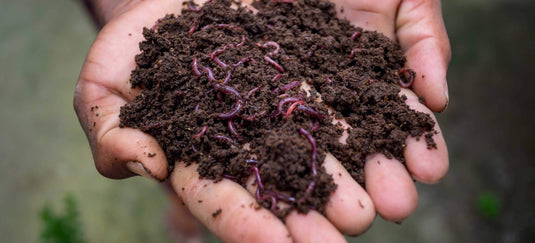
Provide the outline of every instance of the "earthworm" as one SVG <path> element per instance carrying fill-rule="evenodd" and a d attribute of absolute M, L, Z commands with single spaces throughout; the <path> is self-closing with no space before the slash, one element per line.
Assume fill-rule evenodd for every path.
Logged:
<path fill-rule="evenodd" d="M 270 195 L 275 197 L 280 200 L 284 200 L 292 202 L 296 201 L 294 197 L 287 196 L 283 194 L 273 191 L 267 191 L 263 193 L 266 195 Z"/>
<path fill-rule="evenodd" d="M 197 24 L 195 22 L 190 28 L 188 32 L 189 34 L 193 34 L 194 33 L 196 28 L 197 28 Z"/>
<path fill-rule="evenodd" d="M 206 132 L 207 130 L 207 126 L 203 126 L 203 127 L 200 132 L 192 136 L 192 138 L 199 138 L 203 136 Z"/>
<path fill-rule="evenodd" d="M 197 18 L 195 19 L 194 19 L 191 27 L 189 31 L 188 32 L 189 34 L 193 34 L 193 33 L 196 29 L 197 28 L 199 23 L 198 24 L 199 19 Z"/>
<path fill-rule="evenodd" d="M 283 86 L 282 90 L 285 91 L 289 90 L 293 88 L 301 85 L 301 81 L 295 81 L 293 82 L 292 82 Z"/>
<path fill-rule="evenodd" d="M 257 184 L 257 196 L 259 199 L 259 191 L 258 189 L 262 190 L 264 189 L 264 185 L 263 184 L 262 179 L 259 172 L 258 167 L 254 166 L 250 168 L 251 169 L 255 175 Z"/>
<path fill-rule="evenodd" d="M 311 152 L 312 156 L 311 161 L 311 166 L 312 174 L 315 178 L 317 176 L 316 163 L 317 154 L 317 150 L 316 143 L 314 138 L 308 131 L 303 128 L 300 128 L 299 131 L 309 142 L 311 145 Z"/>
<path fill-rule="evenodd" d="M 162 21 L 164 18 L 164 17 L 158 19 L 157 20 L 151 28 L 151 30 L 156 30 L 156 29 Z"/>
<path fill-rule="evenodd" d="M 232 64 L 232 67 L 236 67 L 248 61 L 250 59 L 246 57 L 242 58 L 241 60 L 234 64 Z"/>
<path fill-rule="evenodd" d="M 306 113 L 312 116 L 322 119 L 324 118 L 324 115 L 319 113 L 313 109 L 303 105 L 299 105 L 298 107 L 297 105 L 297 109 Z"/>
<path fill-rule="evenodd" d="M 400 85 L 405 88 L 409 88 L 413 83 L 415 78 L 416 72 L 411 69 L 406 67 L 402 67 L 404 68 L 399 69 L 399 74 L 404 76 L 399 81 L 399 83 Z M 408 80 L 406 75 L 403 74 L 408 73 L 409 73 L 410 77 L 409 75 Z M 404 79 L 406 80 L 403 80 Z"/>
<path fill-rule="evenodd" d="M 259 161 L 255 159 L 247 159 L 244 161 L 248 164 L 256 165 Z"/>
<path fill-rule="evenodd" d="M 274 76 L 272 80 L 273 83 L 275 81 L 282 77 L 282 74 L 278 74 Z"/>
<path fill-rule="evenodd" d="M 193 71 L 196 76 L 200 77 L 202 75 L 200 71 L 199 72 L 198 63 L 198 59 L 196 58 L 194 58 L 192 64 Z"/>
<path fill-rule="evenodd" d="M 349 58 L 353 58 L 355 53 L 357 53 L 361 51 L 361 49 L 360 48 L 357 48 L 353 49 L 350 53 Z"/>
<path fill-rule="evenodd" d="M 223 83 L 224 84 L 226 85 L 229 81 L 231 77 L 232 72 L 231 71 L 230 69 L 227 73 L 227 75 L 224 80 Z"/>
<path fill-rule="evenodd" d="M 240 27 L 235 25 L 227 24 L 218 24 L 217 27 L 219 29 L 235 29 L 241 32 L 245 32 L 243 31 L 245 30 Z"/>
<path fill-rule="evenodd" d="M 222 53 L 227 50 L 228 46 L 229 45 L 225 45 L 225 46 L 222 47 L 224 48 L 220 48 L 215 50 L 211 53 L 210 52 L 210 56 L 212 59 L 216 58 L 214 57 Z"/>
<path fill-rule="evenodd" d="M 218 117 L 222 119 L 231 119 L 237 116 L 240 111 L 241 113 L 241 111 L 243 107 L 243 101 L 240 97 L 240 99 L 237 99 L 236 102 L 235 108 L 229 112 L 220 114 L 219 115 Z"/>
<path fill-rule="evenodd" d="M 240 116 L 240 118 L 247 121 L 251 121 L 255 120 L 258 116 L 263 116 L 266 112 L 265 110 L 257 114 L 249 116 Z"/>
<path fill-rule="evenodd" d="M 260 89 L 260 87 L 255 87 L 249 91 L 246 96 L 246 99 L 249 99 L 252 94 Z"/>
<path fill-rule="evenodd" d="M 236 177 L 228 174 L 223 174 L 223 178 L 234 180 L 236 179 Z"/>
<path fill-rule="evenodd" d="M 240 47 L 244 45 L 245 43 L 245 38 L 246 40 L 245 36 L 242 35 L 242 42 L 238 43 L 236 46 L 236 47 Z"/>
<path fill-rule="evenodd" d="M 214 57 L 213 60 L 222 68 L 226 68 L 227 66 L 227 64 L 220 60 L 218 57 Z"/>
<path fill-rule="evenodd" d="M 143 130 L 147 131 L 145 130 L 147 130 L 161 127 L 162 123 L 163 122 L 157 122 L 143 126 Z"/>
<path fill-rule="evenodd" d="M 262 44 L 257 43 L 257 46 L 260 47 L 265 48 L 270 47 L 274 47 L 275 49 L 267 54 L 267 55 L 272 56 L 278 54 L 279 48 L 280 50 L 280 45 L 276 42 L 272 41 L 268 41 L 261 45 Z"/>
<path fill-rule="evenodd" d="M 215 83 L 213 85 L 216 90 L 222 93 L 227 94 L 233 94 L 236 98 L 235 106 L 234 109 L 226 113 L 219 114 L 218 117 L 222 119 L 231 119 L 237 116 L 241 111 L 243 107 L 244 100 L 243 99 L 237 90 L 229 86 L 223 86 L 219 84 Z"/>
<path fill-rule="evenodd" d="M 310 132 L 312 132 L 312 133 L 318 130 L 320 125 L 318 120 L 317 119 L 314 123 L 313 127 L 311 128 Z"/>
<path fill-rule="evenodd" d="M 213 72 L 210 68 L 206 67 L 203 67 L 202 70 L 203 72 L 207 72 L 207 76 L 210 81 L 216 81 L 216 79 Z"/>
<path fill-rule="evenodd" d="M 276 207 L 277 199 L 274 195 L 270 195 L 265 193 L 264 194 L 263 196 L 260 196 L 260 192 L 257 188 L 257 200 L 262 201 L 268 199 L 272 200 L 271 201 L 271 211 L 274 212 L 276 211 Z"/>
<path fill-rule="evenodd" d="M 290 117 L 289 116 L 292 112 L 297 106 L 300 106 L 305 103 L 302 101 L 299 101 L 295 102 L 291 105 L 289 107 L 286 112 L 284 116 L 286 117 Z"/>
<path fill-rule="evenodd" d="M 192 150 L 197 153 L 199 152 L 193 144 L 192 145 Z"/>
<path fill-rule="evenodd" d="M 283 106 L 287 103 L 291 102 L 295 102 L 300 101 L 300 98 L 296 97 L 290 97 L 283 99 L 279 102 L 277 108 L 279 109 L 277 109 L 279 113 L 284 113 L 283 110 Z"/>
<path fill-rule="evenodd" d="M 312 156 L 311 161 L 311 169 L 313 177 L 306 190 L 304 196 L 298 201 L 301 203 L 309 197 L 313 190 L 315 186 L 316 182 L 317 172 L 316 167 L 317 149 L 315 140 L 311 134 L 303 128 L 300 128 L 299 131 L 303 136 L 305 136 L 311 145 L 311 152 Z"/>
<path fill-rule="evenodd" d="M 328 77 L 326 77 L 326 79 L 327 83 L 331 84 L 334 82 Z"/>
<path fill-rule="evenodd" d="M 198 111 L 200 106 L 200 101 L 196 106 L 194 110 L 194 112 L 197 112 Z"/>
<path fill-rule="evenodd" d="M 274 68 L 278 70 L 281 73 L 285 72 L 284 71 L 283 67 L 268 56 L 266 54 L 264 57 L 264 61 L 265 60 L 269 63 L 274 66 Z"/>
<path fill-rule="evenodd" d="M 354 32 L 351 36 L 351 40 L 353 41 L 357 38 L 361 36 L 363 34 L 359 31 Z"/>
<path fill-rule="evenodd" d="M 213 138 L 215 138 L 219 140 L 225 141 L 231 143 L 231 144 L 235 142 L 230 138 L 226 136 L 217 134 L 213 136 L 215 137 Z"/>
<path fill-rule="evenodd" d="M 197 12 L 201 11 L 201 8 L 199 8 L 196 6 L 195 6 L 190 2 L 188 2 L 187 5 L 188 5 L 188 9 L 191 11 Z"/>
<path fill-rule="evenodd" d="M 228 127 L 232 134 L 236 136 L 240 141 L 242 138 L 237 131 L 233 123 L 233 121 L 234 120 L 230 119 L 226 122 L 228 123 Z"/>
<path fill-rule="evenodd" d="M 311 195 L 313 189 L 314 189 L 316 183 L 315 180 L 316 179 L 312 180 L 311 180 L 306 190 L 304 195 L 299 201 L 299 203 L 303 203 L 306 199 L 307 198 Z"/>

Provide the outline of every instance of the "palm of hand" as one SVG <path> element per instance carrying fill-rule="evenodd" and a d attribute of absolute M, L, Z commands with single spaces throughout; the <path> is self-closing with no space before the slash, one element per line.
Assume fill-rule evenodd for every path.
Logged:
<path fill-rule="evenodd" d="M 225 180 L 215 184 L 208 180 L 199 179 L 195 166 L 185 167 L 179 162 L 170 178 L 174 188 L 193 214 L 214 233 L 225 241 L 241 241 L 254 242 L 258 241 L 279 242 L 290 240 L 289 235 L 296 241 L 338 242 L 344 240 L 339 232 L 354 235 L 364 232 L 375 218 L 376 211 L 387 220 L 398 221 L 408 217 L 414 210 L 417 204 L 417 194 L 411 176 L 402 164 L 378 154 L 368 158 L 365 168 L 367 191 L 358 185 L 332 155 L 326 158 L 324 165 L 328 173 L 332 174 L 338 188 L 331 197 L 324 216 L 314 211 L 306 215 L 291 213 L 284 224 L 267 210 L 250 207 L 255 201 L 248 191 L 235 183 Z M 172 0 L 142 1 L 115 18 L 102 29 L 89 52 L 80 75 L 75 93 L 74 106 L 91 145 L 96 166 L 100 173 L 111 178 L 123 178 L 135 175 L 131 171 L 161 180 L 167 177 L 167 163 L 164 153 L 152 137 L 135 129 L 119 128 L 119 108 L 138 94 L 139 90 L 131 89 L 129 81 L 130 73 L 135 67 L 134 57 L 138 52 L 138 43 L 142 40 L 141 29 L 152 24 L 167 13 L 179 13 L 180 4 Z M 425 4 L 417 5 L 408 0 L 402 5 L 396 0 L 377 6 L 371 1 L 350 1 L 338 0 L 339 5 L 344 6 L 343 14 L 354 24 L 377 30 L 392 38 L 397 37 L 407 53 L 410 65 L 421 68 L 420 73 L 429 73 L 427 81 L 422 78 L 416 80 L 414 90 L 429 101 L 428 105 L 435 110 L 441 109 L 445 102 L 442 93 L 449 53 L 449 47 L 438 29 L 428 30 L 438 35 L 425 35 L 426 32 L 414 34 L 414 19 L 436 9 L 435 1 L 419 1 Z M 448 158 L 445 143 L 440 133 L 435 139 L 439 150 L 427 150 L 424 143 L 418 143 L 412 138 L 408 139 L 405 154 L 408 169 L 417 180 L 430 183 L 438 181 L 448 170 Z M 408 98 L 407 102 L 413 109 L 431 114 L 427 107 L 419 103 L 416 95 L 411 90 L 402 90 Z M 434 46 L 439 46 L 440 58 L 431 58 L 429 62 L 423 59 L 433 53 L 422 52 Z M 400 13 L 404 8 L 413 15 L 407 17 Z M 223 213 L 215 218 L 211 215 L 221 208 Z M 149 153 L 157 156 L 148 157 Z"/>

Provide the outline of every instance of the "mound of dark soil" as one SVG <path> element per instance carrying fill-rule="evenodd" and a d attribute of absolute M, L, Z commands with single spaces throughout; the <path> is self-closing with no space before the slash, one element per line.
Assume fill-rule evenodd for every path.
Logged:
<path fill-rule="evenodd" d="M 141 52 L 136 58 L 137 67 L 131 74 L 132 87 L 141 87 L 142 93 L 121 109 L 121 127 L 134 127 L 154 136 L 164 150 L 172 168 L 175 163 L 198 163 L 199 176 L 215 180 L 230 179 L 244 185 L 248 176 L 255 176 L 257 186 L 256 199 L 282 218 L 294 207 L 302 213 L 312 209 L 322 212 L 329 196 L 337 187 L 322 166 L 326 153 L 331 152 L 345 167 L 357 182 L 364 186 L 363 168 L 366 156 L 375 153 L 381 153 L 404 162 L 403 153 L 407 136 L 425 136 L 429 148 L 435 146 L 432 138 L 434 122 L 428 115 L 411 110 L 399 95 L 400 85 L 410 85 L 415 74 L 404 66 L 406 60 L 398 45 L 379 33 L 351 26 L 347 21 L 336 18 L 334 4 L 321 0 L 261 0 L 252 4 L 258 12 L 254 13 L 227 0 L 215 0 L 200 7 L 188 2 L 179 17 L 169 15 L 163 18 L 151 29 L 143 29 L 145 40 L 140 45 Z M 337 117 L 345 119 L 349 125 L 347 144 L 337 141 L 343 131 L 341 124 L 333 120 Z M 285 202 L 289 207 L 279 208 L 277 202 Z M 299 88 L 309 85 L 309 91 Z"/>

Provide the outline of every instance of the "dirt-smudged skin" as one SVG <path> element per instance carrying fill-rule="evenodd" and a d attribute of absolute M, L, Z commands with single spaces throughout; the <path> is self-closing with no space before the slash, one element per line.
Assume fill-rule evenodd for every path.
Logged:
<path fill-rule="evenodd" d="M 348 22 L 335 18 L 335 10 L 332 4 L 321 0 L 302 0 L 289 3 L 275 3 L 270 0 L 257 1 L 253 5 L 258 11 L 257 15 L 244 8 L 231 8 L 231 0 L 214 0 L 201 8 L 189 2 L 179 17 L 168 15 L 152 29 L 143 29 L 145 40 L 140 45 L 141 52 L 136 58 L 137 67 L 131 74 L 132 87 L 142 87 L 142 94 L 120 109 L 121 127 L 133 127 L 155 136 L 172 166 L 175 161 L 199 164 L 198 171 L 201 177 L 217 180 L 227 178 L 244 185 L 247 177 L 256 176 L 258 190 L 255 195 L 262 205 L 283 218 L 294 207 L 302 213 L 312 209 L 322 212 L 331 192 L 336 189 L 331 176 L 321 167 L 327 151 L 333 153 L 360 184 L 364 184 L 364 162 L 367 155 L 379 152 L 404 162 L 403 153 L 407 136 L 424 136 L 429 148 L 435 146 L 432 138 L 434 122 L 428 115 L 411 110 L 403 101 L 407 98 L 398 96 L 400 83 L 407 85 L 406 75 L 399 74 L 406 62 L 399 46 L 381 34 L 350 26 Z M 348 132 L 347 144 L 338 143 L 338 138 L 342 132 L 341 126 L 333 123 L 333 117 L 344 118 L 352 128 Z M 307 82 L 312 88 L 309 95 L 299 88 L 299 83 Z M 276 207 L 278 202 L 284 202 L 290 207 L 283 209 Z M 327 109 L 330 105 L 334 110 L 331 115 Z"/>

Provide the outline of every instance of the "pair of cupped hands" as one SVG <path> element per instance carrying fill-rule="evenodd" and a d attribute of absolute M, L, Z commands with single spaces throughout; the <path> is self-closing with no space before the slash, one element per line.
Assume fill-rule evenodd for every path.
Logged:
<path fill-rule="evenodd" d="M 142 28 L 152 26 L 157 19 L 169 13 L 179 14 L 182 7 L 181 0 L 96 0 L 97 14 L 105 24 L 88 52 L 75 89 L 74 106 L 81 124 L 89 140 L 97 170 L 106 177 L 118 179 L 139 175 L 158 180 L 169 177 L 173 187 L 193 215 L 219 238 L 226 242 L 344 242 L 343 235 L 359 235 L 369 228 L 377 213 L 387 221 L 400 222 L 416 210 L 418 198 L 413 178 L 422 183 L 437 183 L 448 171 L 448 154 L 444 139 L 437 124 L 435 128 L 439 133 L 434 136 L 438 149 L 428 150 L 425 143 L 409 136 L 405 151 L 406 167 L 394 159 L 387 159 L 382 153 L 368 156 L 365 168 L 366 190 L 356 183 L 336 158 L 328 154 L 323 165 L 339 188 L 332 194 L 326 208 L 325 215 L 312 211 L 307 214 L 290 213 L 283 222 L 266 209 L 249 207 L 256 200 L 249 191 L 236 183 L 225 179 L 217 183 L 199 177 L 195 165 L 185 167 L 184 163 L 177 163 L 173 172 L 168 176 L 168 163 L 164 153 L 154 138 L 138 130 L 130 128 L 119 128 L 119 108 L 139 94 L 140 90 L 132 89 L 129 80 L 131 71 L 136 67 L 134 56 L 139 53 L 138 43 L 143 40 Z M 393 40 L 399 42 L 407 57 L 407 66 L 415 70 L 417 75 L 411 90 L 405 88 L 400 92 L 408 97 L 406 103 L 413 109 L 427 113 L 435 119 L 433 113 L 443 111 L 449 102 L 446 75 L 450 57 L 450 47 L 441 12 L 440 0 L 335 0 L 340 17 L 348 19 L 353 25 L 381 32 Z M 418 102 L 418 96 L 425 98 L 425 105 Z M 221 213 L 216 218 L 211 215 L 220 209 Z M 152 158 L 146 154 L 156 154 Z"/>

